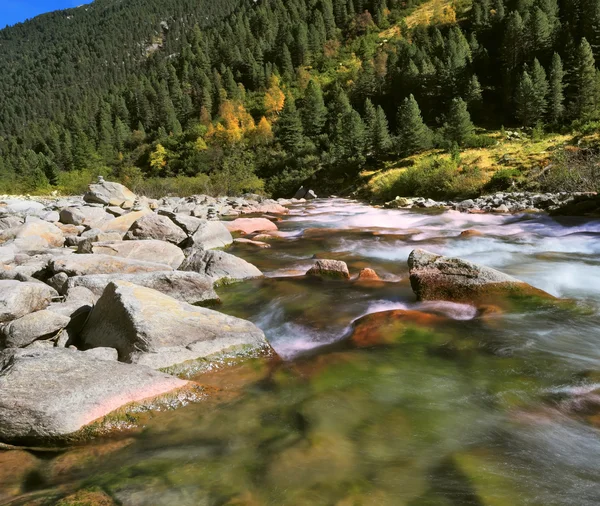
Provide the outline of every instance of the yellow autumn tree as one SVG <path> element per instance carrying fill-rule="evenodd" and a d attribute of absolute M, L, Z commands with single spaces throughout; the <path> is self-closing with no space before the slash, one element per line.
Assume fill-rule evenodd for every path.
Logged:
<path fill-rule="evenodd" d="M 264 115 L 259 122 L 253 134 L 253 138 L 256 143 L 262 144 L 266 144 L 270 143 L 273 139 L 273 132 L 271 124 Z"/>
<path fill-rule="evenodd" d="M 150 155 L 150 165 L 154 174 L 159 175 L 167 163 L 167 151 L 161 144 L 157 144 L 155 149 Z"/>
<path fill-rule="evenodd" d="M 278 115 L 283 108 L 285 100 L 285 95 L 280 86 L 279 76 L 273 75 L 270 80 L 268 89 L 265 94 L 264 104 L 267 116 L 272 117 Z"/>
<path fill-rule="evenodd" d="M 215 125 L 217 126 L 210 125 L 205 136 L 205 140 L 214 141 L 220 143 L 233 144 L 241 141 L 244 136 L 247 136 L 255 130 L 255 123 L 252 117 L 241 103 L 228 100 L 224 100 L 219 109 L 220 122 Z"/>

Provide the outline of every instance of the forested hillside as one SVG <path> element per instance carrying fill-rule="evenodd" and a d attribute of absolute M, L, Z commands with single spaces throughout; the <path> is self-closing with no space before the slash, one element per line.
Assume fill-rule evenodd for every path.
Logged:
<path fill-rule="evenodd" d="M 497 142 L 474 127 L 493 129 L 522 126 L 555 131 L 596 127 L 600 108 L 600 77 L 595 63 L 600 57 L 600 0 L 302 0 L 97 0 L 88 6 L 52 13 L 0 32 L 0 191 L 45 191 L 87 183 L 95 174 L 111 175 L 134 185 L 143 178 L 179 177 L 178 182 L 202 191 L 227 194 L 263 190 L 276 195 L 287 195 L 312 176 L 324 181 L 347 179 L 365 168 L 437 146 L 457 154 L 464 147 L 482 147 Z"/>

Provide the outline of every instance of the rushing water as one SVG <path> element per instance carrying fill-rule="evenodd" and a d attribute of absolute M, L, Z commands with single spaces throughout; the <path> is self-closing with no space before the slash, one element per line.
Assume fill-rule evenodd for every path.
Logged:
<path fill-rule="evenodd" d="M 258 361 L 198 379 L 223 390 L 218 402 L 207 401 L 151 416 L 142 432 L 59 454 L 38 454 L 19 505 L 36 498 L 58 497 L 79 489 L 102 490 L 123 505 L 337 505 L 475 506 L 556 505 L 590 506 L 600 504 L 600 221 L 559 221 L 540 215 L 503 216 L 382 210 L 340 199 L 295 206 L 279 224 L 281 233 L 270 249 L 256 250 L 236 245 L 232 251 L 257 265 L 268 277 L 222 288 L 222 311 L 252 320 L 262 328 L 283 361 L 275 364 Z M 496 267 L 555 295 L 577 300 L 575 309 L 531 308 L 478 319 L 476 310 L 467 304 L 416 302 L 408 281 L 407 256 L 416 247 Z M 353 321 L 363 315 L 391 309 L 414 309 L 451 318 L 447 326 L 437 330 L 414 329 L 393 345 L 356 349 L 343 344 Z M 354 275 L 363 267 L 372 267 L 387 283 L 379 284 L 311 280 L 301 277 L 317 257 L 345 260 Z M 482 236 L 458 237 L 466 229 L 477 229 Z"/>

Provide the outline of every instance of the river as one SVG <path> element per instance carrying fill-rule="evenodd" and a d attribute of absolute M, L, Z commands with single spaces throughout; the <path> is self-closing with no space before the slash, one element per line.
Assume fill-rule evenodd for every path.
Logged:
<path fill-rule="evenodd" d="M 349 200 L 327 199 L 294 206 L 278 224 L 280 233 L 270 249 L 253 249 L 237 244 L 231 251 L 260 267 L 266 278 L 220 288 L 221 311 L 249 319 L 262 328 L 282 360 L 274 364 L 260 359 L 197 379 L 220 390 L 216 398 L 148 416 L 143 430 L 62 453 L 37 455 L 43 462 L 31 477 L 28 493 L 13 504 L 27 504 L 80 489 L 105 492 L 124 505 L 336 505 L 476 506 L 555 505 L 592 506 L 600 501 L 600 221 L 555 219 L 542 215 L 487 215 L 378 209 Z M 570 308 L 530 307 L 480 318 L 476 309 L 464 303 L 416 302 L 408 280 L 407 256 L 415 247 L 466 259 L 502 270 L 556 296 L 576 301 Z M 364 315 L 394 309 L 411 309 L 449 317 L 448 326 L 434 331 L 414 328 L 393 344 L 356 349 L 345 344 L 353 322 Z M 386 283 L 364 283 L 312 280 L 301 276 L 316 258 L 344 259 L 353 275 L 366 266 L 376 270 Z M 459 236 L 466 229 L 476 229 L 481 235 Z"/>

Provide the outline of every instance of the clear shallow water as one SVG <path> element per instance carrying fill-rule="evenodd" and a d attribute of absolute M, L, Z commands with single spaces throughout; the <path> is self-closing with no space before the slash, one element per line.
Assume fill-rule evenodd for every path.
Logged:
<path fill-rule="evenodd" d="M 345 200 L 326 200 L 297 206 L 278 224 L 285 237 L 271 241 L 272 249 L 254 250 L 237 245 L 232 252 L 258 265 L 269 277 L 220 289 L 222 311 L 257 322 L 284 361 L 280 363 L 255 362 L 197 379 L 201 382 L 222 389 L 218 399 L 151 416 L 142 432 L 42 459 L 27 483 L 27 497 L 47 501 L 79 489 L 101 490 L 123 505 L 389 505 L 430 506 L 597 505 L 600 495 L 600 221 L 557 221 L 545 216 L 468 215 L 451 212 L 431 214 L 377 209 Z M 502 270 L 558 296 L 577 299 L 575 310 L 534 307 L 480 318 L 470 305 L 435 302 L 417 303 L 408 282 L 407 256 L 416 247 L 476 261 Z M 396 309 L 414 309 L 451 318 L 439 329 L 412 328 L 393 344 L 361 349 L 349 347 L 346 339 L 353 321 L 365 314 Z M 345 260 L 354 275 L 363 267 L 373 267 L 388 283 L 377 285 L 318 281 L 297 277 L 311 267 L 315 257 Z M 466 229 L 478 229 L 480 237 L 458 237 Z"/>

